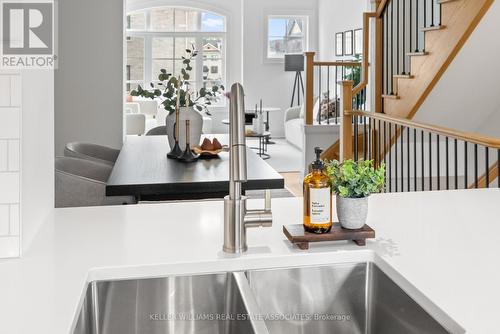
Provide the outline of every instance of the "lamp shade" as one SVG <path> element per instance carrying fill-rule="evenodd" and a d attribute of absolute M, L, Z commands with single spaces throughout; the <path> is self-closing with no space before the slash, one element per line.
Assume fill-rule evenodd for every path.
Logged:
<path fill-rule="evenodd" d="M 288 72 L 300 72 L 304 71 L 304 55 L 302 54 L 287 54 L 284 56 L 285 64 L 285 71 Z"/>

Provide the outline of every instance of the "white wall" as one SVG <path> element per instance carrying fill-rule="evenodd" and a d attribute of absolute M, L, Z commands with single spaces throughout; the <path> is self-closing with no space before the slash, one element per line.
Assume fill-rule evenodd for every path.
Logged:
<path fill-rule="evenodd" d="M 123 0 L 85 0 L 67 0 L 58 2 L 59 46 L 58 55 L 59 67 L 55 72 L 55 141 L 56 155 L 61 155 L 66 142 L 77 141 L 92 142 L 119 148 L 122 144 L 123 126 L 123 47 L 124 5 Z"/>
<path fill-rule="evenodd" d="M 317 12 L 317 0 L 306 1 L 302 0 L 244 0 L 244 85 L 246 92 L 246 105 L 253 106 L 262 98 L 264 106 L 279 107 L 283 111 L 279 113 L 272 113 L 270 122 L 272 127 L 271 131 L 275 137 L 284 137 L 284 110 L 290 106 L 293 86 L 294 73 L 284 72 L 284 63 L 267 63 L 264 58 L 266 15 L 281 14 L 309 15 L 309 50 L 317 50 L 318 23 Z"/>
<path fill-rule="evenodd" d="M 316 57 L 320 60 L 329 61 L 346 58 L 347 57 L 337 57 L 335 54 L 335 33 L 363 28 L 363 12 L 370 10 L 370 0 L 318 0 L 319 4 L 319 53 Z M 349 59 L 353 56 L 348 56 Z"/>
<path fill-rule="evenodd" d="M 500 3 L 496 0 L 480 23 L 430 94 L 415 116 L 416 120 L 448 127 L 465 131 L 477 132 L 486 135 L 500 137 L 500 99 L 498 77 L 500 70 L 500 64 L 497 60 L 500 56 L 500 40 L 497 36 L 500 29 Z"/>
<path fill-rule="evenodd" d="M 27 70 L 22 73 L 23 114 L 22 159 L 22 233 L 23 252 L 27 250 L 40 227 L 54 210 L 54 71 Z"/>

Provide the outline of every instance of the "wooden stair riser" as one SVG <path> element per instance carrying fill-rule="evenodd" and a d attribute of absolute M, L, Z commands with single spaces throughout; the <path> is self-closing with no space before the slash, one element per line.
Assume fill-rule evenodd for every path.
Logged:
<path fill-rule="evenodd" d="M 394 92 L 397 96 L 398 95 L 399 89 L 398 90 L 400 80 L 407 80 L 412 79 L 415 77 L 412 75 L 393 75 L 393 82 Z"/>

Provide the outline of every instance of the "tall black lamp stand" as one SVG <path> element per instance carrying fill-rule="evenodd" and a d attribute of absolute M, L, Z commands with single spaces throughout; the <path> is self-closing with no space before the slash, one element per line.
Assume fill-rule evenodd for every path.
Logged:
<path fill-rule="evenodd" d="M 304 97 L 304 88 L 302 76 L 302 72 L 304 71 L 304 54 L 285 54 L 285 72 L 296 72 L 291 102 L 290 108 L 294 106 L 295 98 L 297 101 L 297 105 L 301 106 L 301 93 Z"/>
<path fill-rule="evenodd" d="M 304 88 L 302 76 L 302 72 L 298 71 L 297 71 L 295 76 L 293 92 L 290 107 L 294 106 L 295 95 L 297 98 L 297 105 L 300 106 L 301 104 L 301 93 L 303 97 L 304 95 Z"/>

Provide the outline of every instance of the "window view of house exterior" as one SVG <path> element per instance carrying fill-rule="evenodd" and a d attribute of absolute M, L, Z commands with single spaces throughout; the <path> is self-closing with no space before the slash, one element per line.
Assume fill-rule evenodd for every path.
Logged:
<path fill-rule="evenodd" d="M 225 18 L 219 15 L 194 9 L 167 7 L 160 7 L 129 13 L 127 17 L 127 45 L 126 86 L 127 92 L 136 89 L 138 85 L 145 86 L 156 82 L 161 69 L 165 69 L 169 73 L 179 75 L 182 68 L 182 61 L 187 49 L 195 48 L 199 53 L 193 62 L 192 76 L 190 82 L 193 90 L 197 90 L 202 87 L 210 88 L 214 85 L 225 85 L 225 49 L 226 31 Z"/>
<path fill-rule="evenodd" d="M 268 19 L 267 58 L 283 58 L 286 53 L 301 53 L 306 51 L 308 45 L 307 30 L 308 21 L 306 17 L 270 16 Z"/>

